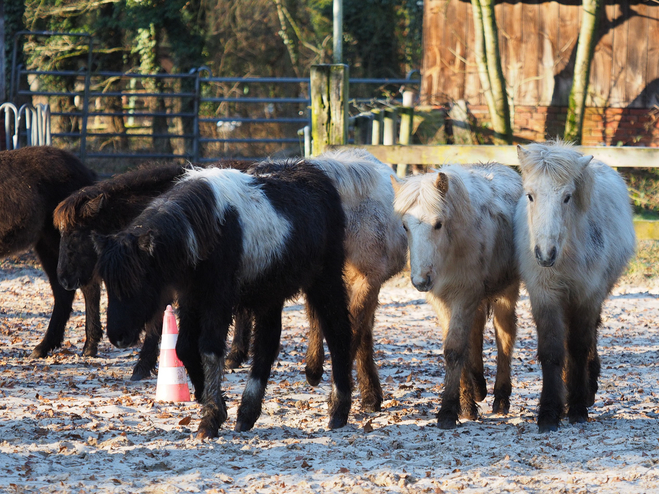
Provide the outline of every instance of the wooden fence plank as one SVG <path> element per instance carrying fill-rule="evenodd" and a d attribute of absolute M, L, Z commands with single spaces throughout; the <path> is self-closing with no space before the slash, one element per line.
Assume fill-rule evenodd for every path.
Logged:
<path fill-rule="evenodd" d="M 356 146 L 366 149 L 383 162 L 394 164 L 401 163 L 437 166 L 447 163 L 470 163 L 494 161 L 509 165 L 514 165 L 518 164 L 516 146 L 470 145 L 437 145 L 433 146 L 415 145 L 405 146 L 395 145 L 393 146 Z M 659 167 L 659 148 L 641 147 L 580 146 L 576 148 L 585 154 L 591 154 L 597 159 L 613 167 L 640 167 L 655 168 Z"/>
<path fill-rule="evenodd" d="M 647 68 L 648 34 L 648 15 L 650 7 L 640 3 L 632 8 L 630 6 L 631 11 L 635 11 L 638 15 L 634 15 L 627 21 L 628 25 L 627 55 L 626 74 L 625 81 L 626 85 L 625 92 L 627 100 L 631 100 L 627 107 L 643 108 L 647 107 L 643 95 L 641 95 L 646 83 Z"/>

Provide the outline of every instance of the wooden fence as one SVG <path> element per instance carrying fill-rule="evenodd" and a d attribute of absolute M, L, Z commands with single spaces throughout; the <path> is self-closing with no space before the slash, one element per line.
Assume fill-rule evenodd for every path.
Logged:
<path fill-rule="evenodd" d="M 318 154 L 329 146 L 346 146 L 348 138 L 348 117 L 345 106 L 349 88 L 346 82 L 347 65 L 325 66 L 312 66 L 311 75 L 311 83 L 313 154 Z M 397 168 L 398 176 L 404 176 L 408 170 L 408 165 L 437 166 L 448 163 L 469 163 L 494 161 L 509 165 L 518 164 L 516 146 L 470 145 L 454 145 L 356 145 L 369 151 L 380 160 Z M 659 168 L 659 148 L 635 147 L 580 146 L 580 151 L 617 168 L 631 167 L 636 168 Z M 638 240 L 649 239 L 659 240 L 659 221 L 635 220 L 635 229 Z M 401 113 L 411 120 L 411 112 L 408 107 Z M 400 141 L 409 142 L 408 136 L 404 136 Z M 409 126 L 403 125 L 404 130 L 409 133 Z M 381 142 L 393 141 L 390 137 Z"/>

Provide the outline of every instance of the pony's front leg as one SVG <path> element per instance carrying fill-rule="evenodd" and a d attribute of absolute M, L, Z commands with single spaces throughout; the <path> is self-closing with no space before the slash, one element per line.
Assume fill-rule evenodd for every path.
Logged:
<path fill-rule="evenodd" d="M 97 355 L 98 349 L 98 345 L 103 335 L 100 318 L 100 295 L 101 291 L 100 284 L 97 280 L 94 280 L 81 288 L 85 303 L 85 331 L 86 335 L 85 342 L 83 349 L 83 356 L 88 356 L 92 357 Z"/>
<path fill-rule="evenodd" d="M 592 352 L 597 357 L 596 345 L 597 341 L 597 325 L 599 321 L 600 304 L 593 304 L 594 306 L 583 305 L 572 307 L 568 310 L 568 326 L 567 343 L 568 357 L 565 376 L 567 387 L 567 402 L 568 408 L 567 413 L 570 423 L 582 423 L 587 421 L 589 401 L 594 401 L 594 393 L 593 388 L 597 388 L 597 375 L 594 376 L 594 386 L 589 372 L 592 366 L 596 365 L 599 371 L 599 359 L 593 361 Z"/>
<path fill-rule="evenodd" d="M 224 318 L 215 313 L 202 315 L 202 328 L 199 341 L 204 380 L 204 384 L 202 400 L 202 417 L 196 437 L 203 439 L 217 437 L 219 429 L 228 417 L 227 410 L 222 391 L 222 381 L 224 372 L 224 358 L 227 333 L 231 317 Z"/>
<path fill-rule="evenodd" d="M 531 299 L 532 313 L 537 326 L 538 344 L 538 357 L 542 367 L 543 381 L 538 417 L 539 433 L 550 432 L 558 429 L 564 406 L 564 385 L 562 375 L 565 358 L 565 328 L 562 309 L 559 303 L 551 303 L 545 300 L 535 300 L 531 293 Z"/>
<path fill-rule="evenodd" d="M 161 312 L 145 325 L 145 335 L 142 347 L 131 377 L 131 381 L 139 381 L 150 376 L 156 366 L 158 358 L 158 347 L 162 333 L 163 316 Z"/>
<path fill-rule="evenodd" d="M 268 380 L 270 376 L 272 366 L 278 354 L 282 327 L 281 319 L 283 304 L 261 310 L 255 315 L 254 324 L 252 368 L 242 396 L 241 403 L 239 407 L 235 431 L 240 432 L 251 430 L 261 413 L 263 400 Z"/>
<path fill-rule="evenodd" d="M 59 242 L 59 235 L 52 234 L 39 241 L 35 246 L 35 250 L 49 281 L 53 293 L 54 303 L 52 314 L 45 334 L 42 340 L 34 349 L 29 358 L 44 358 L 52 350 L 60 346 L 64 338 L 65 327 L 72 310 L 72 304 L 75 296 L 75 292 L 64 289 L 58 282 L 57 273 L 57 269 Z"/>
<path fill-rule="evenodd" d="M 199 345 L 200 332 L 199 321 L 195 311 L 188 310 L 183 305 L 179 310 L 179 333 L 176 345 L 176 352 L 178 357 L 184 365 L 194 388 L 195 399 L 200 403 L 203 403 L 204 387 L 204 373 Z M 162 327 L 162 314 L 159 321 Z"/>
<path fill-rule="evenodd" d="M 470 354 L 470 336 L 479 302 L 470 303 L 455 303 L 451 308 L 451 315 L 444 342 L 444 354 L 446 367 L 444 389 L 442 396 L 440 409 L 437 414 L 438 426 L 442 429 L 451 429 L 456 427 L 459 417 L 463 412 L 469 416 L 477 415 L 477 408 L 473 394 L 473 386 L 466 386 L 461 390 L 461 382 Z"/>

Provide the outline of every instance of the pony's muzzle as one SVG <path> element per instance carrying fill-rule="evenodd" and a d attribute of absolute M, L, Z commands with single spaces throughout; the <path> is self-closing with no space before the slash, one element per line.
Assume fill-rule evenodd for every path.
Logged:
<path fill-rule="evenodd" d="M 429 274 L 424 277 L 416 276 L 412 276 L 411 281 L 415 288 L 419 291 L 424 292 L 429 291 L 432 287 L 433 283 L 430 274 Z"/>
<path fill-rule="evenodd" d="M 58 281 L 61 286 L 66 290 L 72 291 L 77 289 L 81 286 L 78 280 L 75 280 L 69 279 L 65 277 L 58 277 Z"/>
<path fill-rule="evenodd" d="M 556 260 L 557 250 L 555 246 L 552 246 L 547 255 L 544 255 L 539 246 L 536 244 L 534 251 L 536 259 L 539 264 L 544 267 L 549 267 L 553 266 Z"/>
<path fill-rule="evenodd" d="M 111 343 L 116 347 L 122 349 L 131 347 L 135 346 L 138 342 L 140 338 L 131 338 L 127 335 L 123 335 L 116 339 L 113 338 L 108 335 Z"/>

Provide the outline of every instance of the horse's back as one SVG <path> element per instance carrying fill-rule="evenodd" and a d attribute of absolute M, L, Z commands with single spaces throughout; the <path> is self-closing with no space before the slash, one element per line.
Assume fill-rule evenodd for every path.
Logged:
<path fill-rule="evenodd" d="M 28 249 L 39 239 L 43 230 L 52 230 L 52 213 L 59 202 L 76 190 L 94 182 L 95 174 L 84 166 L 77 157 L 66 151 L 44 146 L 23 148 L 18 150 L 0 152 L 0 209 L 3 213 L 0 219 L 0 257 Z"/>

